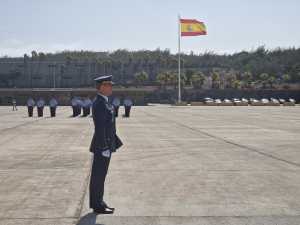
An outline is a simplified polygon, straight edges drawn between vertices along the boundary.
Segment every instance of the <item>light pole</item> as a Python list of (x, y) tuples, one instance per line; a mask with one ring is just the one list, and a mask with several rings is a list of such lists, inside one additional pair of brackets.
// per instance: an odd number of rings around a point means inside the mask
[(53, 64), (49, 64), (48, 66), (49, 68), (53, 68), (53, 72), (52, 70), (53, 74), (52, 72), (53, 76), (52, 79), (53, 77), (53, 87), (55, 90), (56, 86), (56, 63)]
[(77, 64), (76, 67), (78, 68), (79, 74), (79, 86), (85, 86), (85, 79), (83, 79), (82, 74), (83, 70), (85, 65), (83, 64)]

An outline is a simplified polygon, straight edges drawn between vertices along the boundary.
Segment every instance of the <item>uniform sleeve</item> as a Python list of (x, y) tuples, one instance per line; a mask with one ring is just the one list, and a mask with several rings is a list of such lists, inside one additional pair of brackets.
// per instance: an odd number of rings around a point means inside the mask
[(93, 105), (93, 115), (95, 127), (95, 133), (96, 139), (95, 146), (97, 150), (103, 151), (109, 149), (106, 136), (106, 130), (105, 126), (106, 116), (104, 107), (100, 105), (96, 104), (97, 105)]

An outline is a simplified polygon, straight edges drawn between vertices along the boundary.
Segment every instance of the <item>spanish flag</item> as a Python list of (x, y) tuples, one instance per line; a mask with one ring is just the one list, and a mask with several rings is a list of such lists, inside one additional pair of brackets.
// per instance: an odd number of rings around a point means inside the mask
[(191, 36), (206, 35), (207, 33), (206, 27), (204, 23), (194, 19), (180, 19), (181, 29), (181, 36)]

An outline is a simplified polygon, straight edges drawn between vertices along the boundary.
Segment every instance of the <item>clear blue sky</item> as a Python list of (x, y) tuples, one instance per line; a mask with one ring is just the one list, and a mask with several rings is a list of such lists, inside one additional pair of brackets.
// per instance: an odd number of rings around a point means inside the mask
[(119, 48), (133, 50), (147, 49), (152, 50), (158, 48), (164, 49), (169, 48), (174, 54), (177, 50), (177, 16), (179, 12), (182, 18), (194, 18), (205, 22), (208, 30), (208, 36), (192, 37), (183, 37), (182, 42), (182, 51), (187, 52), (193, 51), (197, 53), (207, 51), (211, 51), (219, 53), (231, 53), (243, 50), (250, 50), (262, 45), (272, 49), (278, 47), (300, 47), (300, 31), (299, 27), (300, 19), (300, 0), (287, 0), (283, 1), (271, 0), (181, 0), (1, 0), (0, 17), (0, 55), (21, 56), (34, 50), (46, 52), (52, 52), (66, 50), (76, 50), (111, 51)]

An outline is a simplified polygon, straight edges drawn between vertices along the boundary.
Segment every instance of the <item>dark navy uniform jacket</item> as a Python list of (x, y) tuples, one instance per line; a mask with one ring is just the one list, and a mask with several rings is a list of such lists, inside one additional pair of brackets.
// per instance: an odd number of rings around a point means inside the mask
[(112, 105), (107, 102), (102, 96), (98, 95), (97, 96), (92, 106), (93, 118), (95, 129), (94, 133), (90, 147), (90, 152), (100, 151), (104, 151), (108, 149), (112, 152), (114, 152), (123, 145), (121, 140), (119, 138), (116, 133), (116, 127), (115, 122), (114, 109)]

